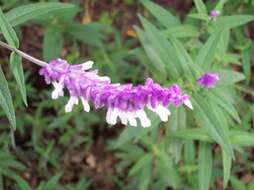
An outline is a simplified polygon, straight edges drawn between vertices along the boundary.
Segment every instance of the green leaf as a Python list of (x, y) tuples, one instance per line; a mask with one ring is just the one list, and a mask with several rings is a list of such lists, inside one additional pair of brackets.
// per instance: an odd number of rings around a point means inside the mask
[(163, 180), (168, 186), (172, 186), (175, 189), (179, 189), (180, 181), (180, 177), (177, 171), (176, 166), (175, 168), (172, 160), (169, 154), (168, 155), (165, 151), (159, 150), (156, 146), (155, 150), (156, 158), (156, 165), (159, 178)]
[(11, 25), (8, 21), (1, 9), (0, 10), (0, 28), (5, 38), (8, 43), (9, 44), (14, 47), (19, 47), (19, 41), (17, 36), (14, 30), (11, 26)]
[(198, 121), (200, 121), (202, 125), (207, 131), (208, 135), (216, 141), (227, 153), (228, 154), (233, 157), (233, 152), (230, 140), (229, 139), (229, 135), (227, 130), (223, 124), (220, 121), (215, 113), (215, 109), (214, 111), (213, 107), (216, 106), (210, 103), (211, 100), (206, 97), (205, 98), (197, 94), (193, 95), (192, 101), (196, 110), (195, 115)]
[(164, 32), (166, 36), (172, 36), (178, 38), (196, 37), (198, 37), (199, 34), (199, 30), (195, 27), (191, 25), (181, 25), (172, 27), (169, 28), (165, 31)]
[(152, 155), (150, 154), (145, 154), (145, 155), (141, 157), (129, 171), (128, 174), (128, 176), (132, 176), (138, 172), (146, 165), (151, 164), (152, 159)]
[(179, 20), (171, 14), (171, 13), (160, 6), (156, 4), (151, 1), (147, 0), (142, 0), (143, 5), (149, 10), (154, 17), (156, 17), (159, 22), (163, 25), (168, 28), (174, 27), (181, 24), (180, 23)]
[(253, 20), (254, 20), (254, 16), (250, 15), (236, 15), (234, 16), (228, 16), (220, 17), (215, 21), (217, 22), (213, 22), (213, 24), (216, 28), (223, 29), (231, 29), (245, 24)]
[(151, 44), (146, 38), (145, 32), (142, 31), (142, 30), (137, 27), (135, 27), (135, 29), (138, 35), (140, 41), (146, 53), (154, 67), (162, 73), (162, 75), (166, 75), (164, 62), (163, 62), (158, 54)]
[[(166, 134), (174, 132), (187, 127), (186, 109), (185, 111), (184, 107), (179, 107), (178, 109), (173, 111), (169, 119), (168, 123), (169, 125), (166, 130)], [(181, 154), (183, 146), (182, 142), (178, 139), (173, 139), (170, 144), (170, 149), (169, 149), (173, 156), (176, 163), (178, 163), (181, 159), (182, 154)]]
[(209, 16), (206, 14), (199, 13), (195, 13), (193, 14), (189, 14), (188, 17), (195, 19), (201, 20), (204, 21), (209, 21)]
[[(185, 140), (195, 140), (212, 143), (215, 141), (209, 136), (204, 128), (189, 128), (187, 129), (182, 129), (177, 131), (173, 131), (171, 135), (175, 138), (179, 138)], [(254, 146), (254, 134), (248, 132), (236, 130), (230, 130), (229, 133), (229, 137), (230, 141), (233, 145), (242, 146)]]
[(205, 14), (207, 14), (207, 10), (205, 5), (203, 1), (201, 0), (194, 0), (195, 5), (197, 9), (198, 13)]
[(166, 38), (166, 36), (162, 34), (160, 30), (159, 30), (152, 24), (146, 19), (144, 17), (140, 16), (140, 19), (145, 29), (145, 34), (147, 38), (151, 44), (152, 48), (156, 51), (158, 55), (161, 59), (166, 67), (171, 77), (176, 79), (180, 75), (181, 69), (181, 68), (176, 57), (173, 55), (175, 55), (175, 51), (173, 47), (170, 43)]
[(226, 188), (229, 180), (230, 176), (231, 167), (232, 159), (229, 155), (224, 152), (226, 151), (222, 151), (223, 163), (223, 184), (224, 188)]
[(43, 57), (45, 61), (49, 61), (58, 58), (61, 50), (62, 50), (63, 46), (63, 37), (61, 31), (56, 27), (49, 27), (44, 35), (43, 44)]
[(213, 60), (215, 54), (219, 44), (220, 44), (221, 37), (223, 33), (223, 30), (216, 30), (218, 31), (213, 31), (215, 32), (211, 35), (203, 46), (204, 47), (201, 47), (196, 58), (196, 64), (200, 65), (201, 66), (205, 69), (209, 69)]
[(116, 141), (115, 146), (114, 144), (114, 148), (118, 148), (120, 147), (127, 142), (131, 140), (135, 137), (139, 136), (145, 131), (143, 130), (147, 130), (149, 129), (144, 129), (140, 127), (129, 127), (125, 128)]
[(140, 173), (139, 178), (139, 186), (138, 184), (139, 189), (144, 190), (146, 190), (151, 180), (152, 166), (152, 160), (150, 161), (145, 163), (145, 165), (143, 165), (142, 170)]
[[(229, 46), (230, 36), (230, 31), (229, 29), (225, 29), (223, 32), (222, 37), (221, 35), (221, 39), (219, 43), (220, 43), (217, 50), (217, 53), (221, 55), (221, 54), (224, 55), (222, 54), (227, 54), (228, 46)], [(217, 56), (220, 57), (222, 56)]]
[(172, 136), (176, 138), (179, 138), (187, 140), (197, 140), (207, 142), (213, 142), (213, 139), (209, 136), (204, 128), (186, 128), (188, 129), (183, 129), (176, 131), (172, 132)]
[(62, 175), (62, 173), (59, 173), (55, 175), (48, 181), (47, 182), (44, 187), (45, 190), (53, 189), (51, 190), (53, 190), (54, 188), (55, 190), (58, 185), (58, 183)]
[(210, 144), (203, 142), (201, 142), (199, 146), (199, 158), (198, 162), (199, 164), (198, 169), (199, 167), (198, 173), (199, 189), (202, 190), (208, 190), (209, 188), (209, 184), (211, 179), (213, 160), (212, 152), (212, 148)]
[(254, 134), (252, 133), (241, 131), (234, 130), (230, 131), (230, 139), (232, 143), (233, 144), (239, 146), (254, 146)]
[(51, 12), (62, 9), (67, 9), (72, 8), (75, 6), (70, 4), (64, 3), (52, 3), (48, 2), (46, 3), (37, 3), (21, 6), (13, 9), (9, 11), (6, 15), (6, 16), (13, 27), (14, 26), (15, 26), (23, 23), (27, 21), (40, 16), (49, 14)]
[(10, 61), (11, 69), (13, 73), (19, 88), (23, 101), (27, 107), (27, 99), (25, 83), (24, 74), (23, 72), (22, 59), (19, 55), (13, 52), (14, 53), (11, 53)]
[(17, 175), (16, 177), (15, 175), (15, 180), (17, 184), (20, 189), (21, 190), (32, 190), (32, 189), (28, 183), (21, 177)]
[(183, 71), (183, 73), (182, 73), (187, 79), (187, 80), (191, 81), (192, 80), (191, 76), (195, 77), (196, 79), (195, 74), (199, 75), (200, 71), (201, 73), (201, 69), (198, 65), (194, 64), (194, 63), (191, 57), (187, 51), (184, 47), (184, 46), (181, 42), (181, 41), (173, 37), (171, 37), (169, 38), (174, 48), (175, 48), (176, 56), (178, 59), (180, 64)]
[(226, 0), (219, 0), (219, 1), (216, 5), (214, 9), (220, 11), (221, 12), (225, 3), (228, 1)]
[(191, 165), (195, 164), (195, 146), (192, 140), (187, 140), (184, 145), (184, 163), (187, 165)]
[(247, 49), (242, 52), (243, 71), (245, 75), (246, 79), (246, 83), (249, 84), (250, 80), (251, 69), (250, 58), (250, 53), (249, 49)]
[(220, 50), (223, 48), (218, 48), (217, 52), (218, 56), (217, 54), (216, 59), (219, 61), (217, 62), (222, 62), (222, 64), (228, 65), (229, 63), (232, 64), (241, 65), (240, 60), (241, 56), (238, 55), (240, 54), (230, 53), (223, 53), (223, 50)]
[(230, 179), (232, 185), (235, 190), (246, 190), (245, 185), (245, 184), (235, 177), (233, 176), (231, 176)]
[(236, 83), (245, 79), (245, 77), (242, 73), (234, 71), (229, 70), (225, 71), (227, 70), (223, 71), (220, 71), (219, 73), (220, 79), (218, 83), (218, 85), (223, 86), (232, 85)]
[(100, 31), (101, 27), (100, 25), (94, 23), (88, 24), (87, 24), (69, 23), (67, 27), (72, 29), (67, 31), (72, 37), (90, 45), (95, 46), (102, 46), (102, 37), (103, 37)]
[(0, 104), (3, 110), (7, 116), (8, 120), (10, 121), (11, 127), (14, 131), (16, 128), (16, 121), (14, 108), (10, 91), (8, 85), (7, 81), (2, 70), (1, 65), (0, 67)]
[(241, 123), (241, 120), (239, 115), (237, 111), (229, 99), (225, 96), (223, 96), (223, 93), (221, 91), (217, 90), (213, 90), (211, 91), (213, 92), (208, 95), (211, 96), (214, 101), (220, 106), (234, 119), (239, 123)]
[(160, 120), (154, 113), (149, 113), (148, 116), (150, 118), (151, 122), (151, 126), (148, 128), (144, 128), (140, 126), (136, 127), (126, 127), (119, 136), (115, 143), (114, 148), (118, 148), (120, 147), (127, 142), (135, 138), (139, 138), (146, 134), (150, 131), (157, 128), (157, 127), (161, 121)]

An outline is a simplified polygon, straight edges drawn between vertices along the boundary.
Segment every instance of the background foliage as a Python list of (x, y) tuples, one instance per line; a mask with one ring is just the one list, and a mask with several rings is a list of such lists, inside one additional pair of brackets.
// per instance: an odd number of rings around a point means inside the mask
[[(17, 54), (8, 52), (1, 48), (0, 89), (1, 120), (0, 125), (0, 189), (42, 190), (57, 189), (75, 190), (94, 189), (162, 189), (221, 189), (254, 190), (253, 147), (254, 143), (253, 122), (253, 85), (252, 68), (254, 51), (253, 38), (254, 3), (252, 0), (184, 1), (135, 1), (131, 0), (117, 1), (88, 0), (84, 1), (66, 1), (62, 3), (54, 1), (1, 0), (0, 20), (1, 40), (5, 40), (11, 45), (46, 61), (61, 57), (72, 63), (80, 63), (90, 58), (96, 61), (95, 67), (99, 69), (101, 74), (110, 76), (114, 82), (131, 82), (135, 84), (142, 83), (149, 75), (165, 87), (176, 82), (190, 95), (195, 111), (190, 111), (182, 107), (173, 110), (168, 123), (161, 123), (155, 114), (149, 114), (153, 124), (149, 129), (117, 126), (113, 127), (105, 125), (105, 110), (95, 110), (85, 114), (80, 106), (71, 113), (64, 114), (64, 105), (68, 98), (62, 98), (56, 101), (51, 100), (51, 90), (38, 75), (38, 67), (20, 58)], [(221, 79), (217, 87), (209, 90), (199, 88), (194, 81), (205, 71), (220, 72)], [(214, 9), (218, 10), (222, 13), (216, 21), (209, 20), (209, 11)], [(15, 136), (16, 149), (11, 148)]]

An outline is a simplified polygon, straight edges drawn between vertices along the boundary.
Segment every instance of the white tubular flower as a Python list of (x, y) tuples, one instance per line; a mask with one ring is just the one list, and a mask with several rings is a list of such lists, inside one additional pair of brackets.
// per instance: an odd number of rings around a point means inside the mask
[(142, 127), (147, 128), (145, 127), (150, 127), (151, 126), (151, 122), (149, 118), (147, 116), (144, 110), (139, 110), (136, 112), (136, 116), (140, 119), (141, 125)]
[(118, 115), (116, 109), (112, 108), (108, 108), (107, 114), (106, 115), (106, 119), (107, 123), (111, 125), (115, 125), (117, 122), (117, 117)]
[(193, 110), (193, 107), (191, 101), (188, 99), (183, 102), (184, 104), (185, 105), (192, 110)]
[(134, 112), (126, 112), (126, 116), (130, 126), (132, 126), (136, 127), (137, 126), (137, 122), (135, 117), (136, 115), (136, 113)]
[(169, 115), (170, 117), (171, 113), (168, 109), (163, 106), (159, 104), (155, 107), (157, 108), (153, 108), (150, 106), (148, 107), (150, 110), (154, 112), (160, 117), (161, 121), (165, 122), (168, 121), (168, 117)]
[(63, 92), (64, 85), (59, 82), (59, 83), (55, 81), (53, 82), (52, 83), (55, 89), (53, 90), (51, 95), (52, 99), (57, 99), (59, 97), (64, 95), (64, 90)]
[(81, 101), (84, 109), (84, 111), (89, 112), (90, 110), (90, 106), (88, 102), (85, 98), (81, 97)]
[(81, 64), (82, 66), (82, 71), (85, 71), (91, 69), (94, 63), (93, 61), (88, 61), (86, 62)]
[(76, 104), (77, 106), (78, 102), (78, 97), (74, 96), (71, 96), (65, 107), (65, 112), (67, 113), (71, 112), (74, 105)]
[(126, 113), (124, 113), (124, 112), (119, 110), (118, 108), (117, 111), (117, 112), (121, 122), (123, 125), (127, 125), (128, 123), (128, 121)]

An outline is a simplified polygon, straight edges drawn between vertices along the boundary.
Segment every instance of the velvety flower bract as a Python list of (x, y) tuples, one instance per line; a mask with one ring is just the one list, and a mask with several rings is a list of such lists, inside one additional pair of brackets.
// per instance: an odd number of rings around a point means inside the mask
[(214, 20), (215, 21), (220, 14), (220, 11), (216, 10), (211, 10), (209, 14), (209, 16), (210, 20)]
[(204, 73), (197, 81), (197, 84), (205, 88), (211, 88), (215, 87), (215, 86), (217, 83), (219, 79), (219, 74), (217, 73), (206, 72), (208, 73)]
[(162, 121), (167, 121), (170, 114), (168, 107), (171, 103), (174, 107), (184, 104), (191, 109), (193, 109), (188, 95), (184, 94), (179, 86), (175, 84), (168, 88), (162, 87), (149, 78), (146, 81), (144, 85), (133, 86), (132, 84), (119, 84), (111, 83), (110, 77), (99, 76), (97, 70), (91, 70), (93, 63), (92, 61), (88, 61), (82, 64), (76, 65), (70, 65), (67, 61), (60, 59), (51, 61), (48, 65), (41, 68), (39, 72), (44, 77), (47, 84), (51, 84), (55, 87), (52, 93), (52, 99), (56, 99), (59, 97), (64, 95), (64, 88), (68, 89), (70, 96), (70, 98), (65, 107), (65, 112), (71, 112), (74, 105), (77, 105), (80, 100), (86, 112), (90, 112), (90, 107), (89, 103), (92, 103), (96, 109), (105, 107), (107, 109), (106, 120), (108, 124), (115, 125), (117, 122), (118, 117), (123, 125), (137, 126), (137, 118), (140, 122), (141, 126), (148, 127), (151, 125), (151, 121), (147, 116), (145, 109), (146, 108), (158, 114)]

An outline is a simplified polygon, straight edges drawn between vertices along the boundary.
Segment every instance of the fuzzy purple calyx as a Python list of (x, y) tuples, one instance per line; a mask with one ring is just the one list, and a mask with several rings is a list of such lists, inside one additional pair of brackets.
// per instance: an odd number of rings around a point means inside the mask
[(219, 79), (219, 75), (220, 74), (216, 73), (207, 72), (205, 73), (197, 80), (197, 84), (200, 86), (204, 87), (205, 88), (211, 88), (215, 87)]

